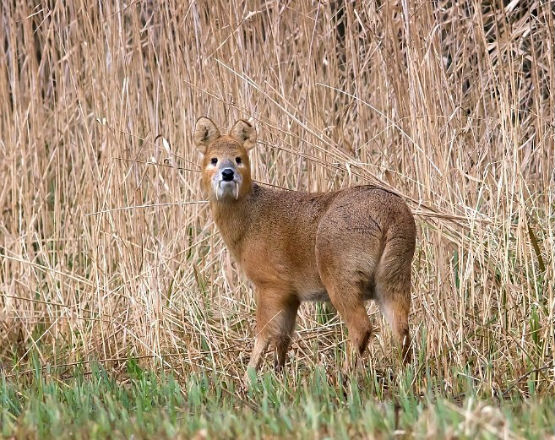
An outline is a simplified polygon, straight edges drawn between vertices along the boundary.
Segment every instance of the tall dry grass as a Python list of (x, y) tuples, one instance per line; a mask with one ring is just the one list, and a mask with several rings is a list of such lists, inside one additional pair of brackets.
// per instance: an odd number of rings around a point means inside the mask
[[(380, 2), (177, 1), (157, 2), (2, 2), (0, 11), (0, 172), (4, 182), (0, 190), (0, 327), (0, 358), (8, 371), (24, 368), (33, 352), (43, 365), (64, 365), (88, 359), (114, 360), (106, 365), (117, 368), (119, 359), (144, 356), (143, 361), (187, 375), (191, 370), (211, 370), (236, 377), (242, 373), (251, 341), (254, 305), (250, 287), (236, 271), (213, 224), (199, 188), (198, 157), (189, 136), (196, 117), (207, 114), (226, 128), (238, 117), (254, 117), (261, 142), (253, 154), (254, 176), (261, 182), (297, 190), (327, 190), (369, 182), (391, 186), (404, 195), (418, 217), (418, 246), (414, 263), (413, 313), (410, 318), (421, 364), (444, 379), (446, 390), (456, 378), (453, 367), (465, 366), (478, 387), (494, 392), (513, 387), (525, 393), (531, 376), (540, 390), (553, 392), (555, 235), (554, 154), (555, 89), (554, 4), (544, 1), (516, 2)], [(291, 369), (332, 362), (345, 333), (338, 317), (321, 305), (302, 306)], [(394, 365), (388, 329), (383, 329), (371, 343), (370, 356), (378, 369)], [(376, 323), (382, 321), (374, 306), (368, 306)]]

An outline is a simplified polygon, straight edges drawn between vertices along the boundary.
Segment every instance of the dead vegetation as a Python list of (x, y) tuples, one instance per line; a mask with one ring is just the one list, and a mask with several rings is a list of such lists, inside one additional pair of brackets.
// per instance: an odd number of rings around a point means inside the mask
[[(220, 124), (252, 116), (259, 128), (260, 145), (253, 152), (253, 174), (259, 182), (297, 190), (327, 190), (369, 182), (389, 186), (402, 193), (417, 216), (418, 242), (414, 266), (412, 329), (421, 354), (418, 363), (443, 378), (446, 391), (455, 379), (452, 367), (465, 367), (477, 386), (498, 394), (510, 389), (526, 394), (532, 380), (538, 390), (553, 392), (554, 327), (555, 229), (554, 171), (555, 65), (553, 3), (541, 1), (521, 2), (343, 2), (165, 2), (95, 3), (81, 2), (3, 2), (0, 11), (0, 168), (4, 183), (0, 189), (0, 359), (9, 372), (24, 368), (33, 352), (43, 365), (58, 366), (89, 359), (112, 360), (110, 367), (131, 356), (184, 375), (194, 370), (210, 370), (237, 378), (244, 370), (254, 322), (252, 290), (236, 272), (201, 199), (197, 154), (190, 135), (196, 117), (207, 114)], [(297, 367), (333, 363), (344, 331), (334, 313), (314, 304), (302, 306), (292, 355)], [(394, 366), (389, 332), (375, 309), (369, 309), (382, 330), (369, 346), (376, 369)]]

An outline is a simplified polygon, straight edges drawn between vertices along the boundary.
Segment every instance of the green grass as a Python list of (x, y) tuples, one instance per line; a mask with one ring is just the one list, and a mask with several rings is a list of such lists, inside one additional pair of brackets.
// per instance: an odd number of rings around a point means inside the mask
[(313, 371), (282, 376), (265, 373), (247, 393), (240, 392), (237, 381), (217, 375), (194, 374), (181, 381), (170, 374), (158, 375), (140, 368), (136, 362), (129, 362), (125, 373), (114, 376), (98, 365), (88, 371), (78, 368), (67, 377), (37, 371), (10, 377), (0, 376), (0, 432), (3, 437), (78, 438), (149, 438), (203, 437), (244, 438), (285, 437), (292, 438), (349, 438), (358, 437), (399, 438), (408, 437), (427, 438), (494, 438), (511, 436), (540, 439), (553, 432), (555, 421), (555, 403), (553, 399), (532, 396), (526, 399), (514, 394), (499, 400), (476, 394), (468, 381), (463, 379), (457, 385), (459, 396), (448, 395), (440, 391), (439, 383), (430, 383), (429, 391), (420, 397), (411, 392), (414, 381), (411, 369), (398, 379), (381, 379), (374, 374), (366, 373), (342, 385), (337, 385), (337, 375), (318, 368)]

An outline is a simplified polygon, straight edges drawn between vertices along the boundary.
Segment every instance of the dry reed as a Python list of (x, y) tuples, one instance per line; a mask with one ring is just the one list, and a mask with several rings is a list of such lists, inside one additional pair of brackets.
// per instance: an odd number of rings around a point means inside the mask
[[(390, 186), (405, 196), (418, 215), (419, 239), (414, 265), (412, 329), (422, 364), (443, 378), (447, 390), (455, 379), (452, 367), (466, 366), (476, 385), (494, 393), (511, 388), (526, 393), (532, 373), (538, 389), (553, 392), (554, 329), (555, 227), (554, 163), (555, 64), (553, 3), (545, 1), (515, 2), (381, 1), (349, 2), (207, 1), (61, 2), (2, 1), (0, 12), (0, 172), (5, 182), (0, 189), (0, 360), (10, 372), (24, 367), (33, 352), (44, 365), (64, 365), (91, 359), (108, 359), (113, 368), (129, 356), (184, 375), (199, 369), (236, 377), (242, 374), (251, 340), (254, 315), (251, 288), (236, 271), (213, 224), (199, 187), (198, 158), (189, 136), (196, 117), (207, 114), (226, 128), (238, 117), (254, 117), (261, 142), (252, 156), (255, 179), (287, 189), (321, 191), (370, 182)], [(322, 306), (303, 305), (294, 346), (294, 368), (331, 362), (345, 332), (337, 317), (322, 316)], [(383, 369), (394, 362), (384, 324), (369, 348), (373, 364)], [(369, 307), (375, 321), (382, 320), (373, 305)]]

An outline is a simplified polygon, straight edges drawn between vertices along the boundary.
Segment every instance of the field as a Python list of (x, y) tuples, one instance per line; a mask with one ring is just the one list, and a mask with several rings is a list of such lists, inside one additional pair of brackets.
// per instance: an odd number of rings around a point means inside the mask
[[(300, 438), (547, 438), (555, 431), (555, 10), (552, 2), (404, 1), (194, 1), (52, 2), (1, 2), (0, 11), (0, 199), (0, 436), (22, 438), (215, 438), (291, 437)], [(371, 340), (365, 366), (356, 377), (341, 376), (347, 330), (328, 304), (303, 304), (285, 374), (274, 374), (270, 352), (258, 380), (248, 393), (238, 390), (253, 341), (255, 303), (250, 285), (231, 259), (213, 223), (199, 183), (199, 158), (190, 135), (196, 118), (207, 114), (224, 129), (240, 118), (253, 118), (260, 140), (252, 155), (254, 178), (261, 183), (293, 190), (324, 191), (365, 183), (379, 184), (401, 194), (414, 212), (419, 230), (413, 269), (413, 307), (410, 319), (415, 361), (404, 370), (399, 363), (389, 330), (374, 304), (367, 307), (378, 332)]]

